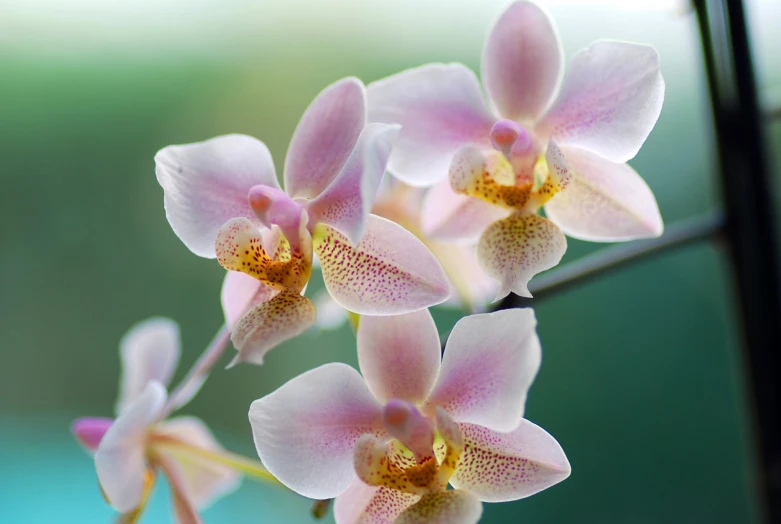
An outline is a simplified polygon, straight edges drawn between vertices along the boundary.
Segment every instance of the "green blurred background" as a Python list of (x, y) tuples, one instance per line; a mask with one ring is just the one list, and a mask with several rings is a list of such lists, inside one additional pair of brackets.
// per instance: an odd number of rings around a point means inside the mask
[[(367, 82), (430, 61), (461, 61), (478, 71), (482, 40), (504, 0), (418, 1), (301, 0), (265, 2), (203, 0), (115, 1), (0, 0), (0, 523), (109, 522), (113, 513), (102, 500), (91, 461), (69, 434), (69, 421), (83, 415), (110, 415), (117, 390), (119, 337), (135, 322), (152, 315), (167, 315), (181, 323), (184, 343), (180, 377), (221, 325), (219, 290), (224, 273), (217, 263), (191, 255), (165, 221), (161, 190), (154, 177), (153, 154), (162, 147), (234, 132), (256, 136), (269, 145), (279, 169), (296, 122), (317, 91), (342, 76), (355, 75)], [(694, 245), (619, 271), (537, 305), (544, 356), (542, 369), (530, 395), (526, 416), (558, 437), (574, 468), (570, 480), (529, 499), (485, 508), (484, 522), (570, 522), (626, 523), (757, 522), (757, 496), (752, 484), (752, 441), (729, 270), (722, 248), (712, 245)], [(568, 57), (595, 38), (623, 39), (654, 44), (661, 54), (667, 92), (664, 110), (655, 131), (632, 164), (652, 186), (667, 224), (717, 208), (719, 200), (707, 99), (694, 20), (682, 1), (542, 1), (556, 18)], [(204, 418), (229, 448), (254, 456), (247, 416), (249, 404), (304, 370), (335, 359), (356, 364), (353, 332), (347, 326), (335, 332), (310, 332), (270, 353), (264, 366), (217, 370), (201, 393), (184, 411)], [(240, 490), (204, 512), (207, 522), (309, 522), (309, 504), (283, 490), (246, 481)], [(762, 87), (781, 85), (781, 65), (772, 59), (780, 48), (781, 9), (777, 3), (754, 1), (751, 12)], [(170, 518), (166, 490), (159, 486), (143, 522), (167, 522)], [(604, 247), (571, 240), (565, 262)], [(448, 331), (461, 314), (448, 310), (434, 312), (442, 332)], [(770, 129), (774, 145), (781, 145), (781, 128)]]

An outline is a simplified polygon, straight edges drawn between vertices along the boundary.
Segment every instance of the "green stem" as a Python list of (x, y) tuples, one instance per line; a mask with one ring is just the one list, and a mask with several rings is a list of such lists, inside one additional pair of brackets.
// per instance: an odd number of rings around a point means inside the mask
[(206, 459), (213, 462), (227, 466), (241, 472), (250, 477), (272, 483), (282, 486), (282, 483), (273, 475), (259, 462), (238, 454), (223, 450), (217, 451), (208, 450), (176, 440), (163, 439), (157, 438), (155, 446), (159, 448), (167, 448), (174, 452), (181, 452)]

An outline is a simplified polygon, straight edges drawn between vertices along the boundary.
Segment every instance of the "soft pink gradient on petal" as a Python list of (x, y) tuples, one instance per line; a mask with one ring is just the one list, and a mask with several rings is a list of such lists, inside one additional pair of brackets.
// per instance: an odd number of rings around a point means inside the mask
[(563, 72), (563, 50), (555, 27), (550, 17), (536, 4), (525, 1), (519, 1), (511, 4), (497, 20), (487, 39), (482, 58), (482, 79), (489, 97), (501, 117), (529, 122), (535, 122), (557, 93)]
[(149, 382), (142, 394), (120, 415), (102, 439), (95, 455), (95, 463), (100, 483), (108, 500), (118, 512), (127, 512), (137, 507), (141, 501), (144, 489), (147, 466), (145, 451), (147, 432), (161, 413), (166, 400), (166, 389), (158, 382)]
[(448, 490), (435, 492), (424, 496), (416, 503), (408, 508), (395, 519), (395, 524), (477, 524), (482, 514), (482, 502), (474, 495), (464, 490)]
[(329, 186), (340, 171), (350, 155), (366, 122), (366, 92), (363, 83), (356, 78), (349, 77), (338, 81), (322, 90), (306, 110), (299, 123), (290, 142), (285, 162), (285, 189), (290, 197), (313, 199)]
[(193, 144), (169, 146), (158, 152), (155, 157), (157, 179), (164, 191), (164, 200), (167, 218), (175, 233), (194, 254), (208, 258), (215, 258), (214, 243), (219, 229), (228, 220), (235, 217), (255, 218), (247, 199), (249, 188), (259, 184), (278, 187), (273, 161), (265, 144), (251, 137), (242, 135), (228, 135)]
[(454, 192), (448, 179), (437, 184), (427, 191), (422, 207), (421, 224), (424, 234), (430, 239), (453, 242), (475, 243), (490, 224), (509, 215), (511, 211), (478, 198)]
[(517, 426), (523, 415), (527, 392), (539, 368), (541, 359), (541, 347), (536, 332), (536, 319), (532, 308), (512, 309), (464, 317), (456, 324), (448, 338), (438, 380), (426, 404), (428, 412), (439, 406), (447, 411), (455, 421), (479, 424), (498, 431), (511, 431)]
[(282, 483), (303, 496), (318, 499), (332, 498), (343, 493), (356, 477), (353, 465), (353, 447), (360, 436), (367, 433), (382, 434), (381, 406), (368, 389), (362, 377), (353, 368), (341, 363), (332, 363), (318, 367), (291, 380), (274, 392), (252, 403), (249, 414), (256, 448), (263, 463)]
[(260, 304), (246, 313), (235, 325), (230, 339), (239, 352), (228, 367), (245, 362), (261, 365), (266, 353), (278, 345), (300, 334), (315, 323), (316, 313), (314, 306), (310, 300), (294, 291), (284, 290), (268, 301)]
[(121, 415), (138, 397), (146, 388), (149, 382), (156, 381), (167, 386), (177, 366), (180, 356), (180, 336), (178, 324), (171, 319), (156, 317), (137, 323), (125, 334), (120, 342), (121, 373), (119, 393), (115, 408), (116, 415)]
[(368, 486), (360, 480), (356, 478), (350, 485), (347, 490), (336, 498), (334, 504), (334, 517), (337, 524), (392, 524), (395, 520), (405, 509), (419, 500), (419, 496), (405, 493), (385, 487)]
[(508, 433), (497, 432), (477, 425), (459, 424), (466, 446), (455, 474), (449, 481), (456, 489), (468, 490), (484, 502), (502, 502), (515, 500), (533, 495), (567, 478), (571, 470), (570, 465), (561, 447), (555, 439), (544, 430), (524, 418), (516, 429)]
[(661, 73), (658, 54), (652, 46), (622, 42), (598, 41), (576, 54), (571, 61), (558, 98), (537, 127), (538, 132), (557, 140), (561, 146), (576, 146), (592, 151), (613, 162), (625, 162), (635, 156), (655, 125), (661, 111), (664, 96), (665, 86)]
[(369, 388), (378, 400), (383, 402), (396, 398), (418, 403), (426, 399), (436, 380), (440, 367), (441, 355), (439, 335), (433, 319), (427, 308), (416, 312), (400, 315), (378, 317), (374, 316), (362, 316), (357, 331), (357, 349), (360, 368)]
[(395, 315), (419, 310), (446, 301), (450, 292), (450, 285), (440, 264), (428, 248), (410, 232), (392, 221), (370, 214), (366, 223), (367, 227), (360, 243), (354, 248), (345, 236), (333, 229), (321, 225), (315, 233), (314, 244), (316, 254), (320, 261), (325, 285), (336, 302), (346, 309), (362, 315)]
[(388, 169), (394, 176), (412, 186), (429, 186), (447, 177), (448, 169), (453, 154), (466, 143), (476, 143), (490, 148), (488, 136), (492, 125), (496, 119), (487, 108), (477, 79), (474, 73), (461, 64), (430, 64), (411, 69), (370, 84), (367, 89), (369, 121), (402, 125), (402, 130), (390, 158)]
[(625, 163), (614, 163), (586, 150), (568, 148), (564, 152), (571, 171), (574, 175), (565, 190), (553, 197), (545, 206), (546, 215), (568, 235), (582, 240), (611, 242), (661, 236), (663, 229), (663, 222), (653, 193), (637, 172)]
[(189, 495), (185, 486), (183, 474), (172, 459), (166, 456), (156, 458), (167, 479), (171, 490), (171, 495), (174, 512), (174, 521), (181, 524), (200, 524), (203, 522), (197, 507)]
[(493, 223), (482, 235), (477, 246), (478, 262), (487, 275), (499, 282), (499, 290), (494, 300), (500, 300), (512, 292), (523, 297), (531, 297), (528, 287), (528, 282), (534, 275), (557, 265), (566, 251), (566, 238), (559, 228), (551, 221), (540, 216), (516, 213), (505, 219)]
[(353, 244), (357, 244), (363, 234), (366, 218), (370, 212), (377, 194), (379, 186), (385, 172), (392, 145), (399, 133), (399, 125), (368, 124), (362, 132), (354, 149), (340, 173), (324, 191), (307, 205), (310, 218), (310, 224), (323, 223), (337, 229), (348, 237)]
[[(182, 491), (197, 508), (203, 509), (219, 498), (237, 489), (241, 481), (241, 475), (235, 470), (222, 464), (211, 461), (192, 453), (178, 452), (172, 448), (160, 447), (158, 453), (168, 458), (173, 466), (180, 474)], [(155, 426), (155, 435), (162, 435), (201, 449), (218, 452), (224, 450), (207, 426), (200, 419), (190, 416), (172, 418)]]
[(71, 431), (81, 445), (88, 451), (94, 453), (97, 449), (100, 442), (109, 428), (113, 424), (114, 419), (102, 417), (83, 417), (74, 421), (71, 426)]
[(231, 329), (246, 312), (260, 304), (269, 300), (276, 295), (278, 291), (247, 274), (235, 271), (227, 271), (221, 290), (221, 301), (226, 323)]

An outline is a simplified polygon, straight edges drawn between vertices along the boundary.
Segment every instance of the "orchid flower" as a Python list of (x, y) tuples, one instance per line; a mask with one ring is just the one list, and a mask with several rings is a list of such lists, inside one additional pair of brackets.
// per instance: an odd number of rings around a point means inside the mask
[(389, 315), (410, 312), (447, 300), (450, 287), (439, 263), (423, 244), (402, 227), (370, 213), (399, 126), (367, 122), (365, 86), (357, 79), (348, 77), (324, 89), (306, 110), (290, 142), (284, 169), (285, 192), (280, 189), (268, 147), (254, 138), (238, 135), (222, 136), (201, 143), (166, 147), (155, 156), (157, 179), (164, 190), (166, 215), (174, 231), (189, 249), (202, 257), (217, 258), (223, 267), (236, 273), (227, 274), (222, 297), (228, 324), (233, 327), (232, 340), (239, 352), (234, 362), (261, 363), (267, 350), (300, 333), (315, 321), (315, 307), (301, 293), (310, 278), (314, 253), (319, 259), (328, 291), (339, 305), (358, 314)]
[[(158, 470), (166, 476), (171, 487), (175, 513), (178, 523), (200, 522), (199, 510), (236, 489), (241, 481), (240, 471), (268, 480), (274, 478), (259, 464), (227, 452), (222, 448), (206, 425), (196, 417), (184, 416), (164, 420), (170, 408), (165, 387), (174, 373), (180, 354), (179, 328), (175, 322), (162, 318), (152, 318), (136, 325), (123, 338), (120, 345), (122, 367), (119, 394), (115, 409), (117, 419), (92, 417), (77, 419), (71, 427), (75, 437), (94, 457), (97, 472), (105, 497), (114, 508), (121, 513), (120, 522), (133, 523), (140, 517), (153, 487)], [(189, 396), (194, 395), (198, 388), (189, 387)]]
[(536, 321), (532, 309), (514, 309), (462, 318), (453, 329), (441, 359), (439, 335), (428, 310), (392, 317), (362, 317), (357, 332), (358, 358), (362, 375), (342, 362), (323, 365), (293, 379), (274, 392), (252, 403), (249, 415), (256, 447), (263, 464), (286, 486), (304, 496), (319, 499), (335, 498), (336, 523), (373, 522), (432, 522), (463, 523), (476, 522), (482, 511), (481, 502), (510, 501), (530, 496), (567, 478), (571, 468), (558, 442), (545, 431), (522, 417), (527, 391), (540, 366), (541, 350), (535, 330)]
[[(399, 179), (416, 186), (433, 186), (423, 207), (423, 233), (447, 240), (479, 239), (477, 249), (480, 267), (500, 284), (497, 300), (512, 292), (529, 298), (528, 281), (539, 272), (557, 265), (566, 250), (566, 235), (590, 241), (620, 241), (661, 235), (663, 226), (655, 198), (645, 182), (626, 162), (635, 156), (655, 124), (662, 107), (664, 88), (657, 52), (649, 45), (598, 40), (574, 56), (564, 77), (562, 48), (553, 22), (541, 8), (529, 1), (516, 1), (499, 17), (487, 38), (482, 57), (482, 78), (490, 106), (486, 104), (477, 76), (461, 64), (428, 64), (368, 85), (369, 120), (403, 125), (387, 169)], [(544, 206), (547, 219), (536, 214)]]

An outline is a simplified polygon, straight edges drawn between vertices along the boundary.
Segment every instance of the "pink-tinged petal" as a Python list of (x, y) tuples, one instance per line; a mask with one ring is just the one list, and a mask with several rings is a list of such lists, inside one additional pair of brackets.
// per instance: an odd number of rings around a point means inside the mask
[[(242, 476), (235, 470), (221, 463), (209, 460), (198, 453), (188, 452), (186, 448), (180, 449), (175, 446), (162, 446), (157, 449), (159, 455), (165, 457), (170, 463), (170, 468), (176, 470), (180, 478), (180, 490), (197, 508), (203, 509), (219, 498), (238, 489)], [(185, 416), (175, 418), (156, 425), (155, 435), (165, 437), (195, 448), (212, 452), (219, 452), (223, 449), (207, 426), (198, 418)]]
[(108, 501), (120, 512), (127, 512), (137, 507), (142, 501), (145, 485), (145, 478), (148, 467), (145, 455), (145, 449), (147, 433), (151, 425), (155, 422), (162, 411), (166, 400), (166, 389), (158, 382), (150, 382), (140, 396), (120, 415), (101, 440), (95, 455), (95, 462), (99, 480)]
[(315, 308), (311, 301), (297, 292), (289, 290), (283, 290), (272, 299), (257, 306), (244, 315), (236, 324), (231, 335), (231, 340), (238, 351), (237, 355), (229, 365), (231, 367), (239, 363), (248, 362), (261, 365), (266, 353), (278, 345), (298, 335), (314, 324), (316, 316)]
[(115, 419), (100, 417), (83, 417), (74, 421), (71, 426), (71, 432), (81, 445), (89, 452), (94, 453), (97, 449), (102, 439)]
[(561, 447), (555, 439), (544, 430), (524, 418), (514, 431), (507, 433), (498, 432), (477, 425), (459, 424), (466, 445), (455, 474), (449, 481), (456, 489), (468, 490), (484, 502), (502, 502), (515, 500), (533, 495), (567, 478), (571, 470), (570, 465)]
[(558, 264), (566, 250), (567, 245), (565, 236), (553, 222), (537, 215), (528, 215), (516, 213), (507, 218), (494, 223), (482, 234), (477, 247), (478, 261), (482, 269), (492, 278), (499, 282), (500, 287), (495, 300), (503, 298), (511, 292), (524, 297), (532, 297), (528, 289), (528, 282), (535, 275)]
[(274, 297), (278, 291), (249, 275), (235, 271), (227, 271), (221, 291), (221, 301), (226, 323), (230, 328), (234, 327), (240, 318), (250, 310), (260, 304), (266, 302)]
[(286, 191), (291, 197), (312, 199), (328, 187), (341, 170), (351, 153), (366, 122), (366, 91), (362, 82), (356, 78), (348, 77), (334, 83), (320, 92), (304, 113), (293, 135), (286, 157), (284, 178)]
[(396, 520), (396, 524), (475, 524), (479, 521), (482, 514), (482, 504), (479, 499), (469, 492), (460, 490), (446, 490), (432, 493), (424, 496), (416, 503), (405, 510)]
[(498, 113), (504, 118), (534, 122), (547, 107), (557, 92), (563, 72), (563, 49), (553, 22), (543, 9), (531, 2), (519, 1), (510, 5), (498, 19), (487, 39), (482, 58), (482, 77), (486, 90)]
[(344, 235), (333, 229), (322, 225), (315, 230), (314, 249), (320, 261), (325, 285), (334, 300), (347, 310), (363, 315), (393, 315), (411, 312), (441, 303), (449, 297), (450, 285), (440, 264), (426, 246), (412, 234), (398, 224), (374, 215), (369, 215), (366, 224), (366, 230), (359, 244), (354, 247)]
[(490, 148), (489, 134), (491, 127), (496, 119), (487, 108), (478, 81), (473, 72), (460, 64), (430, 64), (411, 69), (368, 85), (369, 122), (398, 123), (403, 127), (390, 158), (388, 169), (397, 178), (413, 186), (428, 186), (446, 178), (451, 159), (456, 151), (466, 143), (475, 143)]
[(634, 43), (600, 41), (579, 52), (572, 60), (559, 96), (537, 127), (538, 132), (556, 140), (563, 146), (575, 146), (590, 150), (613, 162), (625, 162), (635, 156), (655, 125), (662, 108), (665, 87), (660, 68), (658, 55), (653, 47)]
[(444, 180), (431, 188), (426, 194), (422, 207), (421, 224), (425, 236), (432, 239), (453, 242), (458, 241), (468, 243), (477, 241), (480, 236), (490, 224), (509, 215), (510, 211), (505, 208), (492, 204), (482, 199), (467, 195), (454, 192), (449, 180)]
[(395, 520), (405, 509), (419, 500), (419, 496), (384, 487), (368, 486), (359, 479), (355, 479), (345, 492), (337, 497), (334, 504), (334, 516), (337, 524), (392, 524)]
[(168, 480), (170, 486), (174, 512), (174, 522), (181, 524), (200, 524), (203, 522), (197, 507), (193, 500), (190, 498), (186, 489), (182, 472), (178, 469), (174, 461), (168, 457), (161, 456), (156, 459), (158, 464), (164, 472)]
[(377, 399), (383, 402), (396, 398), (419, 404), (426, 399), (434, 384), (440, 369), (441, 347), (437, 328), (427, 308), (416, 312), (400, 315), (376, 317), (362, 316), (357, 332), (357, 347), (360, 369), (369, 388)]
[(536, 333), (536, 319), (532, 309), (511, 309), (465, 317), (456, 324), (448, 338), (438, 380), (426, 404), (426, 410), (431, 411), (436, 407), (442, 407), (458, 422), (466, 422), (482, 425), (498, 431), (510, 431), (517, 426), (523, 415), (527, 392), (539, 368), (541, 357), (540, 343)]
[(381, 406), (370, 392), (361, 376), (352, 368), (342, 363), (330, 363), (311, 370), (291, 380), (276, 391), (252, 403), (249, 413), (255, 444), (260, 458), (269, 471), (289, 488), (306, 497), (318, 499), (332, 498), (343, 493), (355, 478), (353, 463), (353, 448), (358, 439), (365, 433), (382, 434)]
[(553, 197), (545, 206), (546, 214), (567, 235), (584, 240), (613, 242), (660, 236), (663, 231), (663, 222), (653, 193), (637, 172), (625, 163), (614, 163), (586, 150), (571, 148), (565, 150), (567, 162), (574, 175), (565, 189)]
[(120, 355), (122, 367), (119, 392), (115, 410), (118, 415), (122, 414), (138, 397), (146, 388), (149, 382), (156, 381), (167, 386), (177, 366), (180, 356), (180, 336), (178, 323), (166, 318), (150, 318), (135, 325), (124, 335), (120, 343)]
[(214, 244), (219, 228), (228, 220), (235, 217), (255, 218), (247, 199), (249, 188), (259, 184), (278, 187), (273, 161), (265, 144), (251, 137), (242, 135), (228, 135), (193, 144), (170, 146), (159, 151), (155, 157), (157, 178), (164, 191), (164, 200), (167, 218), (175, 233), (194, 254), (208, 258), (215, 258)]
[(362, 132), (353, 151), (339, 174), (327, 188), (307, 205), (311, 224), (323, 223), (338, 230), (347, 236), (353, 244), (357, 244), (363, 234), (366, 219), (371, 210), (386, 168), (392, 145), (399, 132), (400, 126), (374, 123), (366, 126)]

